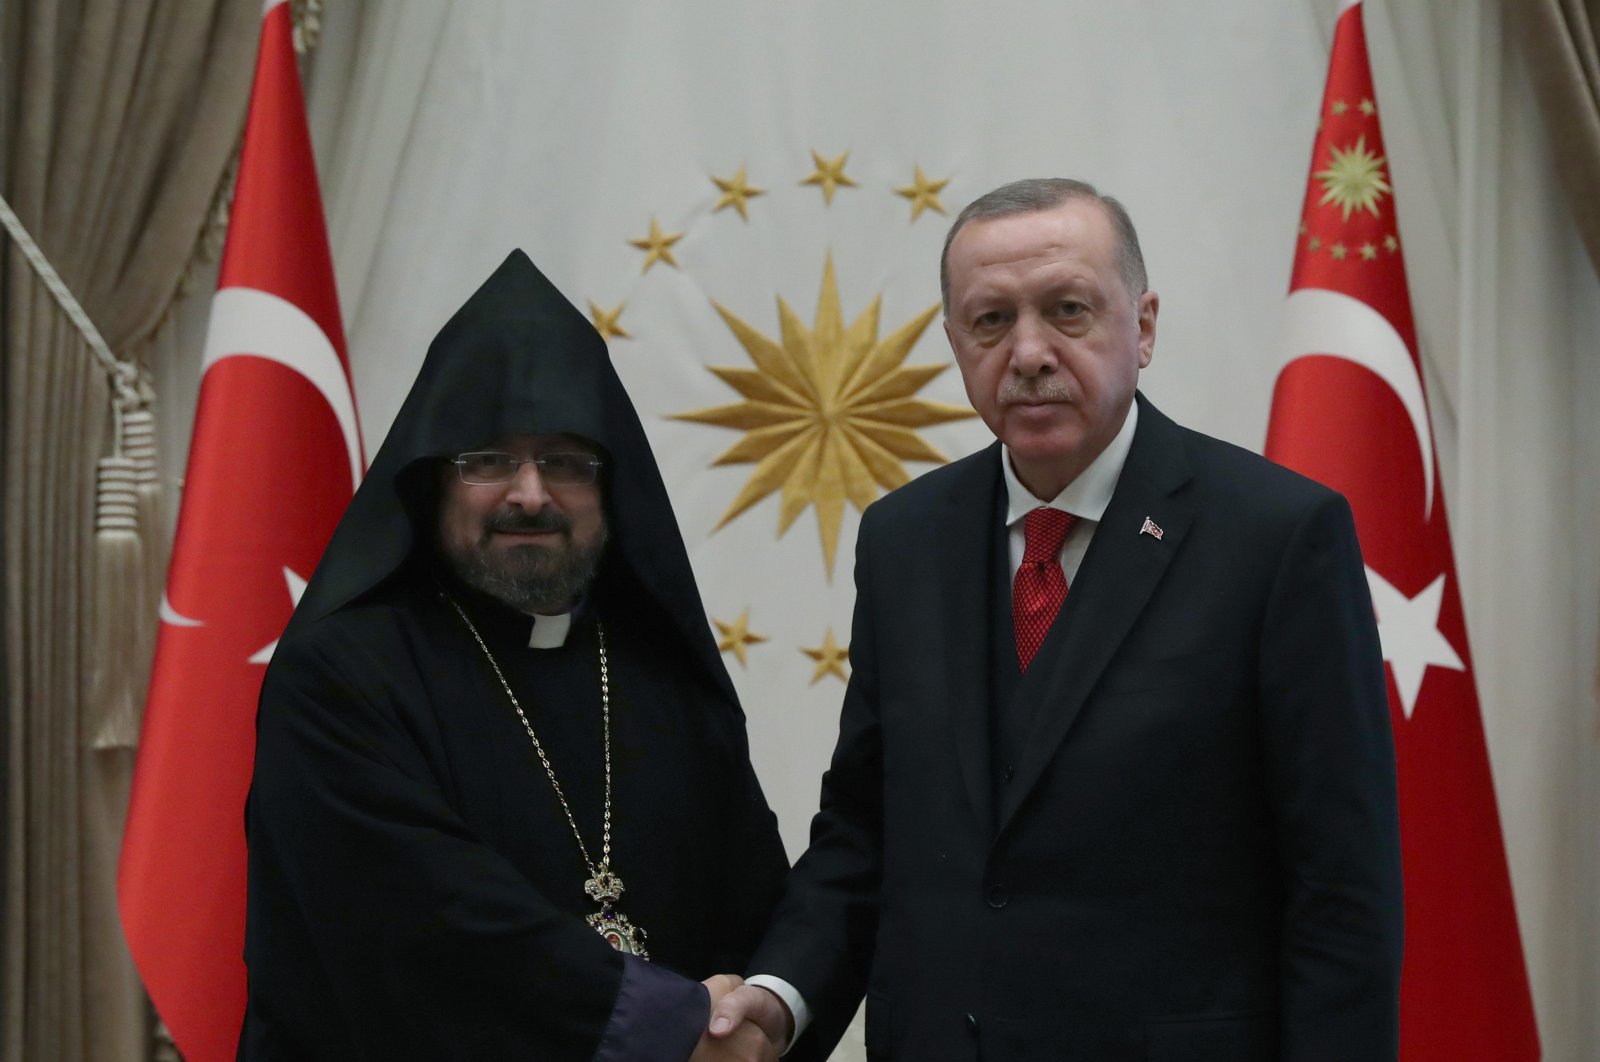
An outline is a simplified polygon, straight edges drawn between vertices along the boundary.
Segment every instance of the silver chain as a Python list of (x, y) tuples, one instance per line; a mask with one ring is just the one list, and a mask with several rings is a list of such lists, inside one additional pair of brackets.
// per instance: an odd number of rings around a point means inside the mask
[(602, 858), (598, 865), (591, 860), (559, 781), (531, 724), (489, 648), (463, 608), (447, 593), (446, 598), (463, 621), (487, 659), (531, 741), (569, 823), (586, 867), (594, 879), (609, 871), (612, 797), (611, 760), (609, 717), (609, 673), (603, 628), (597, 617), (596, 622), (602, 702), (604, 762), (604, 798)]

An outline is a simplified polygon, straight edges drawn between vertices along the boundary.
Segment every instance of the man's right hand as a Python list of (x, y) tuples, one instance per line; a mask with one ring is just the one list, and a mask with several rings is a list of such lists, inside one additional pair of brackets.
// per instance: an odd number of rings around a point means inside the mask
[(793, 1019), (787, 1006), (773, 993), (763, 988), (743, 984), (714, 1001), (708, 1035), (717, 1040), (733, 1036), (741, 1031), (745, 1024), (753, 1023), (760, 1028), (773, 1045), (787, 1045), (793, 1034)]
[(703, 1033), (693, 1053), (688, 1062), (777, 1062), (778, 1054), (777, 1049), (761, 1028), (752, 1022), (743, 1022), (724, 1037), (714, 1038), (708, 1033)]
[[(775, 1044), (760, 1026), (752, 1022), (740, 1020), (725, 1037), (714, 1037), (708, 1032), (702, 1034), (689, 1062), (775, 1062), (778, 1056)], [(732, 974), (717, 974), (702, 982), (708, 990), (712, 1007), (711, 1018), (714, 1019), (721, 1001), (744, 986), (742, 978)]]

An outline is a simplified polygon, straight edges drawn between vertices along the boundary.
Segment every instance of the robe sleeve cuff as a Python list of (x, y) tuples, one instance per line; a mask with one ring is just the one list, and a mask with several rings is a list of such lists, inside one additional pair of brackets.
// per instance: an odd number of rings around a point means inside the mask
[(637, 1062), (641, 1060), (680, 1062), (690, 1056), (707, 1024), (710, 1011), (710, 998), (706, 986), (631, 955), (623, 955), (623, 975), (612, 1013), (592, 1062)]

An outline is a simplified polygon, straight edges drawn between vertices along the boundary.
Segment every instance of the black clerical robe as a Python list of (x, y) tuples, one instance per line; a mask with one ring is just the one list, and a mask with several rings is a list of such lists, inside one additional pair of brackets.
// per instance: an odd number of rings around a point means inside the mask
[(546, 770), (480, 649), (432, 576), (416, 569), (298, 632), (280, 646), (260, 701), (256, 779), (248, 810), (251, 876), (247, 943), (251, 998), (239, 1056), (246, 1059), (683, 1059), (706, 1019), (706, 993), (697, 981), (719, 971), (744, 969), (788, 869), (774, 821), (750, 768), (742, 719), (651, 611), (597, 589), (561, 649), (530, 649), (527, 618), (452, 584), (494, 654), (544, 747), (592, 860), (601, 858), (604, 776), (596, 621), (604, 625), (609, 662), (612, 772), (611, 865), (627, 886), (618, 908), (646, 931), (651, 963), (618, 954), (582, 920), (598, 908), (582, 891), (588, 872)]

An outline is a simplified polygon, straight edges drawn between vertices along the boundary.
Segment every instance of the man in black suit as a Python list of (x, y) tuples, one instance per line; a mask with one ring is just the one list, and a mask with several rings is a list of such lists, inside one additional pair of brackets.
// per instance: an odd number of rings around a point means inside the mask
[(971, 401), (999, 441), (888, 495), (865, 513), (859, 533), (851, 678), (811, 840), (750, 969), (759, 973), (714, 1009), (712, 1035), (754, 1016), (779, 1043), (798, 1035), (830, 1048), (866, 995), (868, 1058), (931, 1060), (1379, 1060), (1396, 1058), (1402, 915), (1394, 762), (1384, 671), (1352, 516), (1343, 497), (1240, 449), (1175, 425), (1135, 390), (1153, 354), (1159, 298), (1148, 289), (1134, 228), (1120, 204), (1078, 181), (1042, 180), (1010, 184), (973, 202), (953, 224), (942, 265), (947, 331)]

